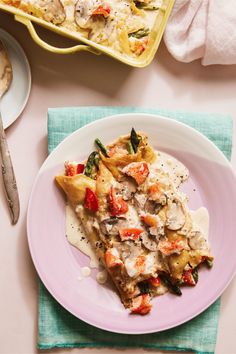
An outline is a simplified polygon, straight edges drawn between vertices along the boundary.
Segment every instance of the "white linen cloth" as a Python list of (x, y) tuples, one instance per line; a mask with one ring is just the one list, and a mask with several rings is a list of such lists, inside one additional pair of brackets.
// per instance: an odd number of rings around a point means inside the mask
[(167, 25), (164, 37), (166, 45), (169, 51), (178, 61), (189, 62), (202, 57), (202, 65), (221, 64), (236, 64), (236, 0), (176, 0)]

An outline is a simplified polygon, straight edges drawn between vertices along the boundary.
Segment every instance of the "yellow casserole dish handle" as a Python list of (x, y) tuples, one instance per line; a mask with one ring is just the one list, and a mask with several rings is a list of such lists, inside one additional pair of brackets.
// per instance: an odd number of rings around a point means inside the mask
[(43, 48), (51, 52), (59, 54), (67, 54), (74, 53), (80, 51), (88, 51), (98, 55), (102, 53), (101, 52), (87, 45), (82, 44), (76, 45), (72, 47), (66, 48), (61, 48), (55, 47), (42, 40), (38, 35), (32, 23), (29, 19), (19, 15), (15, 15), (15, 20), (25, 25), (27, 28), (31, 36), (36, 43)]

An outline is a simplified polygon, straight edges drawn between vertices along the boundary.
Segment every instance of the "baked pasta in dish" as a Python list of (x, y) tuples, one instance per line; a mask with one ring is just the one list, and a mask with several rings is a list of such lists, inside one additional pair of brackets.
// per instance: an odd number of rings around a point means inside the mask
[(56, 177), (56, 181), (65, 193), (70, 204), (83, 225), (87, 238), (95, 250), (99, 259), (110, 275), (120, 295), (122, 303), (133, 313), (144, 315), (150, 311), (152, 306), (151, 299), (168, 291), (181, 296), (181, 285), (195, 286), (198, 280), (198, 268), (204, 264), (211, 268), (213, 260), (206, 235), (193, 218), (193, 214), (188, 208), (186, 195), (179, 191), (179, 187), (188, 177), (188, 170), (181, 163), (181, 169), (177, 166), (171, 169), (167, 167), (172, 163), (172, 159), (166, 159), (167, 163), (162, 163), (160, 152), (156, 152), (148, 143), (148, 139), (145, 134), (132, 129), (130, 134), (122, 137), (106, 146), (98, 139), (94, 140), (98, 150), (92, 152), (84, 163), (70, 162), (65, 162), (65, 173)]
[(78, 32), (86, 38), (104, 46), (110, 47), (123, 54), (136, 57), (141, 55), (145, 50), (150, 39), (150, 33), (154, 24), (158, 11), (164, 10), (164, 6), (161, 0), (64, 0), (0, 0), (3, 3), (17, 8), (27, 13), (42, 19), (55, 25), (69, 30), (73, 32)]

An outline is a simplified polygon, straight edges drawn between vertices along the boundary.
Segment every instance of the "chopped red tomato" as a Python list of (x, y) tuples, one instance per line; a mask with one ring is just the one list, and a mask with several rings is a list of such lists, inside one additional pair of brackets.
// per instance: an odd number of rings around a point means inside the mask
[(202, 264), (203, 263), (208, 261), (209, 262), (213, 262), (213, 261), (212, 257), (206, 256), (202, 256), (201, 259)]
[(98, 6), (98, 8), (93, 11), (92, 16), (95, 16), (100, 15), (104, 17), (105, 18), (107, 18), (109, 15), (111, 11), (111, 9), (109, 5), (107, 3), (106, 5), (102, 5)]
[(111, 187), (109, 195), (110, 212), (112, 216), (117, 216), (126, 213), (128, 210), (128, 204), (123, 200), (122, 196), (117, 196), (113, 187)]
[(137, 55), (141, 55), (146, 48), (148, 43), (148, 38), (144, 38), (137, 46), (135, 50), (135, 54)]
[(77, 171), (77, 167), (76, 163), (72, 162), (70, 162), (66, 161), (64, 165), (65, 167), (65, 172), (66, 176), (68, 176), (72, 177), (76, 175)]
[(201, 263), (205, 263), (206, 264), (208, 268), (212, 268), (213, 264), (213, 258), (211, 257), (206, 256), (202, 256), (201, 261)]
[(148, 43), (148, 37), (141, 38), (139, 39), (134, 39), (134, 37), (132, 37), (130, 43), (132, 53), (133, 51), (137, 56), (141, 55), (146, 48)]
[(123, 263), (119, 257), (118, 251), (116, 249), (112, 248), (110, 249), (108, 249), (105, 254), (105, 261), (108, 268), (113, 268), (113, 267), (122, 265)]
[(129, 240), (129, 239), (134, 240), (138, 240), (140, 236), (140, 234), (144, 231), (143, 229), (131, 228), (126, 228), (128, 229), (123, 229), (119, 230), (119, 233), (122, 241)]
[(150, 302), (151, 299), (149, 294), (144, 294), (138, 296), (132, 300), (132, 304), (131, 311), (133, 313), (144, 315), (150, 312), (152, 306)]
[(185, 284), (194, 286), (196, 283), (193, 277), (192, 272), (193, 270), (190, 268), (189, 270), (185, 270), (183, 274), (182, 279)]
[(84, 207), (90, 211), (95, 212), (99, 211), (98, 210), (98, 199), (96, 195), (90, 188), (86, 188), (86, 190), (84, 202)]
[(146, 162), (133, 162), (126, 166), (123, 170), (124, 173), (133, 178), (134, 178), (138, 185), (140, 185), (145, 182), (146, 179), (149, 174), (149, 170), (148, 165)]
[(83, 173), (84, 169), (84, 164), (78, 164), (74, 162), (70, 162), (66, 161), (65, 164), (65, 172), (66, 176), (68, 176), (72, 177), (76, 175), (77, 174)]
[(167, 240), (161, 240), (158, 245), (159, 250), (165, 255), (169, 255), (173, 253), (178, 252), (184, 249), (184, 244), (182, 240), (180, 239), (178, 240), (171, 241)]
[(84, 164), (78, 164), (77, 167), (77, 174), (79, 174), (83, 173), (85, 166)]
[(148, 283), (153, 286), (156, 287), (160, 286), (161, 282), (160, 283), (160, 278), (158, 277), (152, 277), (148, 279)]

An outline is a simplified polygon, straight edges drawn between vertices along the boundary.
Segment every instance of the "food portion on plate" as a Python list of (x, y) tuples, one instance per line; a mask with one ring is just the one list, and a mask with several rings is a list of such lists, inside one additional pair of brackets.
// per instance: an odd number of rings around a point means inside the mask
[(72, 32), (79, 32), (83, 37), (102, 45), (109, 47), (120, 53), (135, 57), (140, 56), (145, 50), (151, 38), (151, 32), (159, 11), (166, 10), (162, 0), (109, 0), (107, 1), (101, 0), (8, 0), (0, 0), (1, 3), (15, 7), (31, 15), (51, 23), (56, 26), (67, 29)]
[(207, 209), (201, 208), (197, 211), (190, 211), (187, 205), (188, 198), (179, 188), (182, 183), (188, 179), (189, 173), (186, 167), (180, 162), (168, 155), (155, 150), (148, 144), (148, 138), (143, 132), (137, 132), (132, 128), (131, 133), (120, 137), (115, 141), (105, 146), (99, 139), (94, 140), (98, 150), (93, 151), (85, 162), (65, 162), (65, 172), (56, 177), (56, 181), (66, 194), (69, 202), (83, 226), (87, 238), (97, 255), (101, 263), (107, 270), (119, 293), (123, 305), (133, 313), (144, 315), (150, 312), (152, 307), (151, 299), (168, 291), (177, 295), (181, 295), (181, 285), (195, 286), (198, 280), (198, 269), (204, 264), (211, 268), (213, 261), (207, 237), (207, 228), (198, 221), (207, 217)]

